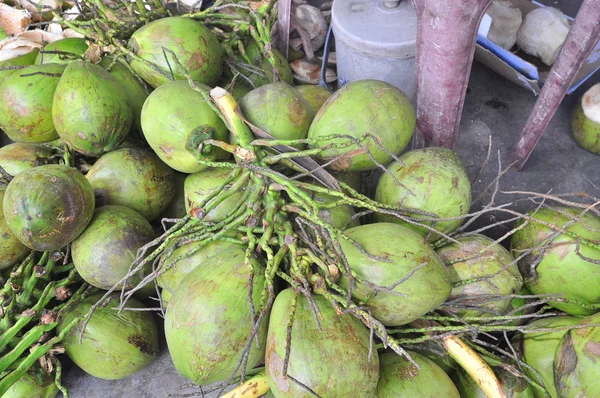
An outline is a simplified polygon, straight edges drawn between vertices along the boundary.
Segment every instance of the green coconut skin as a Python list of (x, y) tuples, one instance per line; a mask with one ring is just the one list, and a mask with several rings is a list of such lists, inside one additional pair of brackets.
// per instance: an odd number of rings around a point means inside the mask
[[(155, 88), (171, 81), (168, 77), (172, 70), (174, 80), (187, 80), (178, 62), (182, 64), (193, 80), (211, 86), (218, 81), (222, 73), (223, 53), (219, 42), (215, 34), (201, 23), (188, 18), (178, 17), (170, 17), (156, 20), (145, 25), (132, 34), (128, 46), (134, 54), (147, 61), (152, 63), (166, 74), (166, 76), (158, 72), (145, 63), (134, 58), (129, 61), (133, 70), (151, 86)], [(171, 51), (174, 53), (163, 52), (163, 48)]]
[(175, 186), (175, 193), (171, 201), (164, 211), (160, 214), (159, 218), (162, 219), (164, 218), (175, 219), (183, 218), (187, 213), (185, 194), (185, 181), (188, 176), (187, 174), (175, 172), (175, 180), (174, 178)]
[(156, 218), (169, 204), (175, 193), (174, 171), (167, 166), (150, 150), (135, 148), (122, 148), (108, 153), (101, 157), (92, 167), (86, 175), (94, 190), (99, 207), (105, 205), (122, 205), (135, 210), (150, 221)]
[(65, 69), (64, 65), (53, 64), (33, 65), (19, 70), (15, 73), (0, 86), (0, 127), (13, 142), (38, 143), (51, 141), (59, 137), (52, 119), (53, 98), (62, 74)]
[(38, 369), (39, 375), (34, 374), (33, 376), (28, 373), (26, 374), (9, 388), (2, 396), (2, 398), (54, 398), (58, 395), (59, 391), (58, 387), (55, 385), (53, 377), (45, 376), (41, 373), (42, 371)]
[[(26, 256), (30, 252), (29, 248), (20, 242), (18, 238), (14, 235), (6, 223), (4, 215), (2, 211), (0, 211), (0, 270), (1, 270), (11, 267), (16, 264)], [(0, 188), (0, 203), (3, 202), (5, 190), (5, 188)]]
[[(261, 68), (264, 73), (264, 76), (256, 73), (243, 70), (239, 71), (248, 77), (255, 87), (259, 87), (263, 85), (275, 82), (274, 79), (272, 67), (270, 61), (263, 55), (255, 41), (251, 41), (245, 48), (246, 54), (251, 62), (256, 67)], [(293, 82), (293, 73), (289, 64), (284, 55), (276, 49), (272, 48), (271, 50), (275, 60), (276, 69), (279, 76), (279, 81), (287, 83), (292, 86)], [(242, 59), (239, 61), (246, 63), (246, 59)]]
[[(318, 214), (319, 218), (338, 229), (342, 230), (360, 225), (359, 219), (352, 220), (352, 217), (356, 214), (352, 206), (346, 204), (344, 205), (339, 205), (326, 209), (321, 209)], [(311, 192), (311, 196), (313, 201), (321, 203), (331, 203), (336, 201), (336, 198), (320, 192)]]
[[(479, 317), (505, 315), (510, 309), (512, 298), (500, 300), (482, 302), (480, 296), (501, 295), (505, 296), (517, 294), (523, 285), (523, 279), (519, 271), (517, 264), (511, 254), (504, 247), (485, 236), (479, 234), (457, 239), (458, 243), (452, 243), (437, 250), (439, 256), (448, 268), (453, 288), (449, 299), (469, 299), (464, 304), (481, 308), (481, 310), (456, 310), (456, 314), (461, 317)], [(457, 285), (462, 281), (482, 278), (475, 282), (463, 285)]]
[[(400, 157), (401, 162), (395, 161), (388, 166), (389, 173), (383, 173), (377, 184), (375, 195), (375, 200), (388, 205), (418, 210), (434, 214), (441, 218), (448, 218), (465, 216), (468, 212), (471, 205), (471, 185), (462, 161), (454, 151), (444, 148), (427, 148), (409, 151)], [(378, 214), (375, 219), (380, 222), (392, 222), (405, 225), (428, 237), (428, 241), (434, 241), (440, 238), (439, 234), (431, 233), (427, 228), (410, 224), (392, 216)], [(422, 224), (428, 225), (443, 233), (450, 233), (462, 224), (463, 219), (452, 221), (446, 221), (436, 222), (434, 226), (431, 221), (423, 221)], [(416, 213), (413, 218), (419, 218)]]
[[(368, 257), (349, 241), (340, 239), (341, 247), (354, 274), (361, 279), (379, 286), (390, 286), (414, 272), (407, 280), (392, 289), (400, 295), (379, 291), (373, 298), (374, 289), (366, 284), (358, 282), (352, 292), (354, 299), (358, 301), (371, 297), (366, 303), (372, 311), (372, 315), (386, 326), (398, 326), (406, 324), (441, 305), (449, 297), (451, 290), (450, 277), (444, 264), (422, 236), (407, 228), (396, 224), (381, 223), (358, 226), (345, 231), (346, 235), (355, 241), (370, 255), (385, 258), (388, 262)], [(348, 279), (343, 275), (339, 283), (345, 289), (348, 285)], [(424, 263), (426, 264), (416, 271), (413, 270)]]
[[(293, 87), (286, 83), (280, 82), (263, 85), (251, 91), (240, 101), (239, 106), (247, 120), (251, 123), (279, 140), (291, 140), (306, 139), (314, 114), (308, 103)], [(301, 149), (304, 145), (294, 145)]]
[[(498, 378), (504, 392), (506, 398), (534, 398), (534, 388), (525, 379), (516, 377), (510, 373), (499, 367), (493, 367), (492, 369)], [(458, 369), (456, 373), (452, 376), (452, 380), (460, 393), (460, 397), (465, 398), (487, 398), (487, 396), (470, 376), (462, 369)]]
[(61, 139), (76, 151), (88, 156), (98, 156), (117, 148), (129, 133), (133, 119), (133, 110), (129, 103), (127, 95), (123, 95), (124, 87), (108, 72), (100, 66), (84, 61), (73, 61), (68, 64), (56, 89), (52, 109), (52, 115), (55, 127)]
[(449, 376), (445, 373), (443, 369), (427, 358), (413, 351), (407, 351), (410, 356), (420, 367), (420, 369), (415, 366), (411, 362), (395, 353), (384, 353), (379, 356), (380, 366), (380, 376), (378, 386), (378, 398), (414, 397), (425, 398), (436, 398), (440, 397), (451, 398), (462, 398)]
[[(116, 380), (125, 378), (145, 368), (155, 360), (159, 351), (158, 332), (155, 320), (150, 311), (119, 311), (114, 309), (119, 306), (119, 297), (113, 294), (106, 306), (97, 308), (86, 327), (81, 343), (80, 336), (84, 321), (79, 322), (67, 333), (63, 342), (67, 354), (72, 361), (84, 371), (90, 375), (105, 380)], [(100, 300), (103, 294), (96, 294), (88, 297), (71, 310), (60, 322), (57, 328), (58, 334), (74, 319), (88, 313), (91, 306)], [(143, 304), (135, 299), (128, 299), (127, 308), (145, 308)]]
[[(34, 63), (37, 65), (53, 63), (60, 64), (67, 64), (78, 58), (78, 56), (83, 56), (87, 50), (88, 46), (85, 39), (81, 38), (65, 38), (48, 44), (38, 53)], [(66, 53), (70, 54), (52, 54), (44, 53), (44, 51), (58, 51)]]
[[(80, 236), (73, 241), (71, 249), (74, 266), (83, 279), (90, 284), (101, 289), (108, 290), (119, 283), (122, 278), (128, 273), (130, 266), (137, 257), (137, 250), (155, 238), (153, 228), (145, 218), (134, 210), (123, 206), (113, 205), (98, 207), (90, 223)], [(151, 271), (151, 263), (148, 266), (129, 280), (126, 286), (131, 289), (145, 276)]]
[[(308, 138), (314, 140), (314, 147), (321, 148), (331, 144), (344, 144), (348, 142), (348, 138), (330, 138), (334, 134), (349, 136), (359, 140), (361, 144), (369, 153), (355, 144), (342, 148), (332, 148), (321, 151), (320, 157), (326, 161), (342, 156), (328, 167), (334, 171), (363, 171), (377, 168), (377, 164), (372, 161), (369, 154), (380, 164), (387, 165), (394, 158), (380, 147), (396, 155), (400, 154), (408, 144), (415, 129), (416, 117), (414, 109), (406, 95), (399, 89), (385, 82), (374, 80), (361, 80), (346, 85), (330, 97), (318, 111), (310, 127)], [(378, 145), (366, 134), (373, 136), (380, 143)]]
[(23, 172), (16, 176), (9, 184), (6, 189), (3, 202), (3, 210), (6, 222), (13, 233), (22, 243), (33, 250), (42, 251), (57, 250), (71, 242), (83, 231), (92, 218), (95, 204), (93, 188), (82, 174), (74, 168), (62, 165), (44, 165)]
[[(598, 380), (599, 373), (598, 368), (600, 357), (600, 326), (590, 326), (585, 328), (571, 329), (564, 334), (556, 350), (554, 360), (554, 381), (558, 398), (600, 397), (600, 384)], [(593, 324), (598, 325), (600, 321), (600, 312), (582, 320), (579, 325)]]
[(575, 107), (572, 114), (571, 124), (573, 136), (575, 140), (580, 146), (589, 151), (600, 155), (600, 123), (594, 121), (587, 118), (583, 110), (581, 101), (579, 101)]
[(6, 172), (12, 176), (15, 176), (22, 172), (38, 166), (46, 164), (51, 162), (51, 157), (54, 153), (51, 149), (39, 144), (23, 143), (14, 143), (0, 147), (0, 165)]
[(181, 246), (174, 250), (165, 260), (165, 265), (169, 265), (173, 262), (169, 269), (157, 278), (157, 282), (162, 289), (163, 295), (166, 291), (171, 295), (176, 293), (181, 282), (194, 270), (199, 267), (212, 267), (216, 263), (220, 263), (219, 258), (230, 252), (238, 253), (238, 247), (231, 243), (220, 241), (215, 241), (204, 246), (198, 242), (192, 242)]
[[(184, 184), (186, 213), (191, 213), (199, 210), (201, 202), (215, 191), (219, 186), (225, 182), (231, 173), (231, 169), (227, 168), (208, 168), (193, 174), (188, 175)], [(224, 200), (204, 216), (205, 221), (217, 222), (228, 216), (234, 210), (240, 206), (244, 192), (240, 190), (234, 193), (228, 198)], [(229, 191), (229, 187), (225, 187), (225, 192)]]
[[(207, 385), (214, 382), (228, 379), (234, 372), (240, 359), (253, 325), (251, 309), (248, 302), (248, 281), (252, 271), (245, 262), (245, 246), (230, 244), (207, 267), (201, 266), (189, 273), (169, 299), (165, 320), (165, 334), (170, 354), (176, 369), (181, 375), (199, 385)], [(268, 320), (259, 326), (256, 342), (252, 344), (248, 357), (247, 368), (252, 369), (264, 359), (266, 333)], [(254, 258), (251, 262), (254, 269), (253, 288), (252, 298), (255, 305), (259, 304), (264, 279), (262, 266)]]
[[(194, 157), (185, 149), (187, 140), (190, 133), (199, 126), (206, 125), (214, 127), (216, 131), (216, 140), (228, 141), (229, 133), (224, 123), (205, 100), (202, 94), (193, 90), (187, 81), (177, 81), (165, 84), (152, 92), (144, 104), (141, 115), (141, 122), (143, 133), (149, 144), (163, 162), (179, 172), (191, 174), (203, 170), (207, 166), (200, 165)], [(224, 156), (224, 151), (217, 150), (208, 159), (215, 160)], [(200, 88), (209, 91), (210, 87), (199, 84)]]
[(311, 107), (314, 113), (316, 114), (325, 102), (331, 97), (332, 93), (328, 90), (320, 86), (314, 85), (299, 85), (294, 88), (303, 96), (303, 98), (307, 101)]
[[(523, 357), (523, 361), (533, 368), (537, 371), (537, 375), (529, 369), (525, 368), (526, 373), (534, 380), (537, 380), (538, 374), (551, 398), (558, 398), (554, 381), (554, 375), (553, 368), (556, 349), (559, 345), (563, 336), (567, 333), (566, 329), (553, 332), (547, 332), (527, 333), (522, 335), (520, 343)], [(530, 323), (531, 328), (557, 328), (578, 325), (583, 319), (571, 316), (556, 316), (547, 318), (535, 320)], [(547, 397), (546, 393), (534, 387), (533, 391), (535, 398), (542, 398)]]
[[(369, 331), (360, 321), (349, 314), (337, 314), (331, 303), (321, 296), (312, 296), (318, 310), (321, 330), (316, 323), (307, 299), (300, 294), (298, 298), (291, 327), (291, 344), (287, 374), (305, 385), (322, 397), (344, 397), (371, 398), (377, 396), (377, 384), (379, 377), (379, 361), (376, 349), (369, 358)], [(287, 333), (295, 292), (289, 287), (278, 294), (273, 305), (269, 326), (265, 359), (265, 369), (269, 386), (276, 398), (306, 398), (315, 396), (283, 374)]]
[(148, 96), (146, 88), (131, 72), (126, 66), (119, 62), (113, 63), (112, 57), (104, 57), (99, 64), (101, 66), (107, 70), (122, 86), (124, 91), (128, 98), (131, 107), (133, 111), (133, 125), (141, 134), (141, 111)]
[[(552, 247), (546, 248), (533, 274), (530, 265), (536, 263), (540, 253), (537, 249), (519, 261), (520, 270), (526, 282), (526, 287), (534, 294), (563, 294), (564, 298), (581, 302), (588, 305), (596, 305), (600, 303), (600, 278), (598, 278), (598, 265), (583, 259), (577, 253), (577, 239), (587, 239), (596, 242), (600, 241), (600, 218), (589, 212), (582, 217), (580, 222), (570, 224), (566, 229), (567, 234), (559, 234), (551, 243)], [(522, 228), (523, 220), (517, 221), (517, 230), (511, 237), (511, 248), (515, 259), (530, 249), (540, 244), (556, 232), (551, 228), (536, 221), (544, 222), (560, 228), (567, 224), (572, 218), (578, 217), (583, 209), (565, 208), (540, 208), (535, 214), (533, 209), (527, 214), (534, 219)], [(571, 315), (592, 315), (596, 310), (583, 307), (575, 303), (570, 303), (551, 301), (550, 305)], [(600, 260), (600, 249), (581, 243), (579, 250), (582, 256), (595, 260)]]
[[(30, 52), (4, 61), (0, 61), (0, 69), (2, 69), (14, 66), (28, 66), (33, 65), (36, 58), (39, 52), (39, 49), (35, 49)], [(4, 83), (12, 74), (23, 69), (9, 69), (5, 70), (0, 70), (0, 85)]]

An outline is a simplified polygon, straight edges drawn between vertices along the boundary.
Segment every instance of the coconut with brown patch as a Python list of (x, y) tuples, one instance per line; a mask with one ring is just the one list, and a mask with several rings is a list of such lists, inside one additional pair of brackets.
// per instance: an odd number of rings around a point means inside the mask
[(596, 326), (600, 323), (600, 312), (582, 320), (579, 325), (595, 325), (578, 329), (572, 329), (566, 332), (556, 350), (554, 360), (554, 380), (558, 397), (565, 398), (600, 397), (600, 385), (598, 379), (600, 360), (600, 327)]
[(153, 220), (168, 206), (175, 193), (174, 171), (162, 162), (151, 150), (136, 148), (122, 148), (108, 153), (101, 157), (92, 167), (86, 175), (94, 190), (98, 205), (122, 205), (137, 211), (148, 220)]
[[(165, 320), (165, 334), (170, 354), (176, 369), (181, 375), (199, 385), (206, 385), (214, 382), (226, 380), (235, 373), (239, 375), (240, 369), (236, 367), (240, 362), (254, 325), (252, 310), (248, 301), (250, 275), (255, 274), (252, 280), (253, 293), (251, 298), (256, 306), (260, 302), (261, 286), (264, 282), (264, 271), (259, 262), (253, 258), (248, 265), (245, 260), (245, 246), (229, 243), (220, 252), (218, 256), (207, 258), (207, 263), (200, 264), (184, 278), (169, 300)], [(247, 368), (252, 369), (264, 359), (267, 318), (259, 325), (257, 334), (251, 343), (247, 359)]]
[[(141, 310), (128, 310), (120, 312), (114, 308), (119, 306), (119, 295), (112, 295), (108, 300), (105, 306), (101, 306), (94, 311), (82, 333), (86, 321), (83, 320), (70, 329), (63, 341), (66, 353), (73, 362), (88, 374), (104, 380), (116, 380), (125, 378), (145, 368), (155, 361), (159, 351), (158, 332), (156, 324), (152, 314), (148, 311), (143, 311), (144, 305), (134, 299), (129, 299), (127, 307)], [(74, 320), (87, 314), (91, 307), (101, 299), (102, 294), (95, 294), (89, 296), (72, 308), (67, 313), (59, 322), (57, 329), (59, 333)]]
[[(342, 250), (353, 273), (358, 280), (351, 293), (355, 300), (368, 306), (373, 316), (387, 326), (398, 326), (406, 324), (435, 309), (447, 299), (451, 291), (450, 277), (442, 261), (421, 235), (403, 226), (389, 223), (379, 223), (360, 226), (344, 231), (347, 236), (362, 247), (363, 251), (359, 250), (351, 240), (339, 239)], [(339, 283), (345, 290), (350, 282), (344, 274)]]
[[(173, 80), (185, 80), (188, 72), (192, 79), (207, 85), (212, 85), (221, 77), (222, 69), (223, 53), (219, 42), (215, 33), (199, 22), (189, 18), (179, 17), (169, 17), (156, 20), (144, 25), (134, 33), (129, 40), (128, 48), (145, 62), (135, 58), (130, 59), (131, 68), (151, 86), (155, 88)], [(154, 67), (149, 66), (146, 62), (151, 63)]]
[[(375, 198), (378, 202), (400, 208), (417, 210), (423, 213), (411, 214), (412, 219), (422, 225), (416, 225), (390, 215), (382, 214), (376, 214), (376, 220), (380, 222), (390, 222), (402, 224), (420, 233), (430, 241), (436, 241), (441, 236), (430, 229), (448, 234), (463, 224), (463, 217), (468, 214), (471, 204), (471, 185), (465, 168), (461, 160), (454, 151), (444, 148), (424, 148), (406, 152), (396, 161), (389, 165), (388, 172), (383, 173), (377, 184)], [(433, 215), (438, 218), (453, 218), (448, 220), (430, 221)]]
[(87, 179), (76, 169), (62, 165), (44, 165), (24, 171), (15, 177), (7, 186), (3, 202), (3, 210), (6, 222), (13, 233), (20, 241), (31, 249), (41, 251), (58, 250), (74, 240), (85, 229), (92, 217), (95, 204), (93, 189)]
[[(523, 279), (518, 269), (517, 263), (512, 256), (504, 247), (485, 236), (477, 234), (466, 237), (458, 238), (456, 243), (452, 243), (437, 249), (437, 253), (447, 266), (453, 287), (447, 306), (451, 311), (462, 317), (495, 317), (505, 315), (511, 307), (512, 296), (518, 293), (523, 284)], [(486, 322), (482, 318), (481, 322)]]
[[(303, 295), (289, 288), (278, 294), (273, 305), (268, 332), (265, 359), (266, 374), (269, 386), (277, 398), (315, 397), (308, 389), (322, 397), (342, 397), (371, 398), (377, 396), (377, 384), (379, 377), (379, 363), (377, 350), (370, 351), (369, 330), (357, 319), (350, 314), (337, 313), (328, 301), (322, 296), (312, 296), (318, 315), (319, 324), (316, 323), (309, 302)], [(291, 345), (286, 344), (289, 326), (291, 329)], [(287, 375), (283, 372), (287, 358)], [(294, 322), (289, 323), (291, 314)]]
[(408, 98), (401, 90), (383, 81), (371, 80), (361, 80), (349, 84), (340, 89), (325, 102), (316, 115), (308, 133), (308, 138), (313, 141), (312, 147), (323, 149), (319, 157), (327, 161), (336, 159), (329, 167), (335, 171), (358, 171), (376, 169), (378, 164), (387, 165), (392, 161), (394, 155), (399, 155), (409, 142), (415, 129), (416, 119), (415, 111)]
[(600, 217), (581, 209), (562, 207), (531, 209), (527, 214), (530, 219), (521, 218), (517, 222), (517, 228), (511, 239), (511, 249), (515, 258), (520, 257), (519, 268), (525, 280), (526, 287), (534, 294), (556, 294), (561, 296), (562, 300), (550, 301), (550, 305), (571, 315), (590, 315), (596, 311), (592, 306), (600, 304), (600, 280), (598, 276), (598, 265), (594, 263), (600, 260), (600, 249), (597, 244), (600, 240)]
[(126, 95), (123, 95), (123, 86), (108, 72), (104, 68), (86, 61), (73, 61), (68, 64), (56, 89), (52, 107), (52, 118), (57, 132), (61, 139), (76, 151), (89, 156), (98, 156), (115, 149), (121, 144), (129, 133), (133, 119), (133, 111)]
[(40, 143), (54, 140), (59, 137), (53, 121), (52, 111), (53, 107), (53, 99), (65, 68), (64, 65), (49, 64), (45, 65), (34, 65), (18, 70), (0, 86), (0, 127), (13, 142)]

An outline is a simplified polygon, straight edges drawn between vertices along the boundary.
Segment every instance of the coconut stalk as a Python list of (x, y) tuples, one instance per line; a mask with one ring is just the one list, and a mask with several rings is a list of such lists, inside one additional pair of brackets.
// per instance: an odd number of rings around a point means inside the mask
[(424, 138), (425, 146), (438, 146), (451, 148), (455, 146), (475, 48), (477, 30), (485, 11), (493, 0), (413, 0), (417, 13), (418, 21), (416, 55), (416, 96), (417, 126)]
[(556, 60), (528, 119), (521, 135), (513, 147), (512, 154), (510, 161), (517, 170), (521, 171), (550, 122), (562, 100), (566, 94), (576, 75), (589, 56), (600, 36), (600, 2), (596, 0), (584, 0), (559, 54)]

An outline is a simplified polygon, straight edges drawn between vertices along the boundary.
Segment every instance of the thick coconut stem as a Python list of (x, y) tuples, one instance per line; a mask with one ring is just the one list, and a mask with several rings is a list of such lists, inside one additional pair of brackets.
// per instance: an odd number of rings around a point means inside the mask
[(262, 396), (269, 391), (269, 387), (266, 376), (264, 371), (263, 371), (248, 380), (239, 386), (227, 393), (221, 396), (221, 398), (257, 398)]
[(254, 138), (250, 130), (238, 113), (239, 111), (238, 105), (232, 95), (224, 89), (220, 87), (216, 87), (210, 91), (210, 95), (225, 118), (227, 122), (229, 129), (236, 139), (236, 141), (240, 146), (233, 154), (245, 163), (250, 163), (254, 161), (255, 155), (251, 148), (250, 144)]
[(442, 344), (448, 353), (473, 379), (489, 398), (506, 398), (499, 381), (494, 373), (487, 363), (472, 349), (458, 337), (454, 336), (449, 336), (442, 339)]

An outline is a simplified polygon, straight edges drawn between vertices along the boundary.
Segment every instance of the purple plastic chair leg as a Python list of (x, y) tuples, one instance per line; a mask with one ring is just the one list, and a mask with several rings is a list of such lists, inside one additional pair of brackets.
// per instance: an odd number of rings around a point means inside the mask
[(426, 146), (454, 147), (456, 140), (475, 48), (477, 31), (482, 17), (492, 0), (412, 0), (417, 10), (418, 20), (416, 59), (416, 75), (417, 127), (422, 134)]
[(512, 152), (510, 160), (518, 170), (521, 170), (547, 127), (578, 72), (594, 47), (600, 37), (600, 0), (584, 0), (560, 52), (556, 60), (528, 119), (523, 131)]

